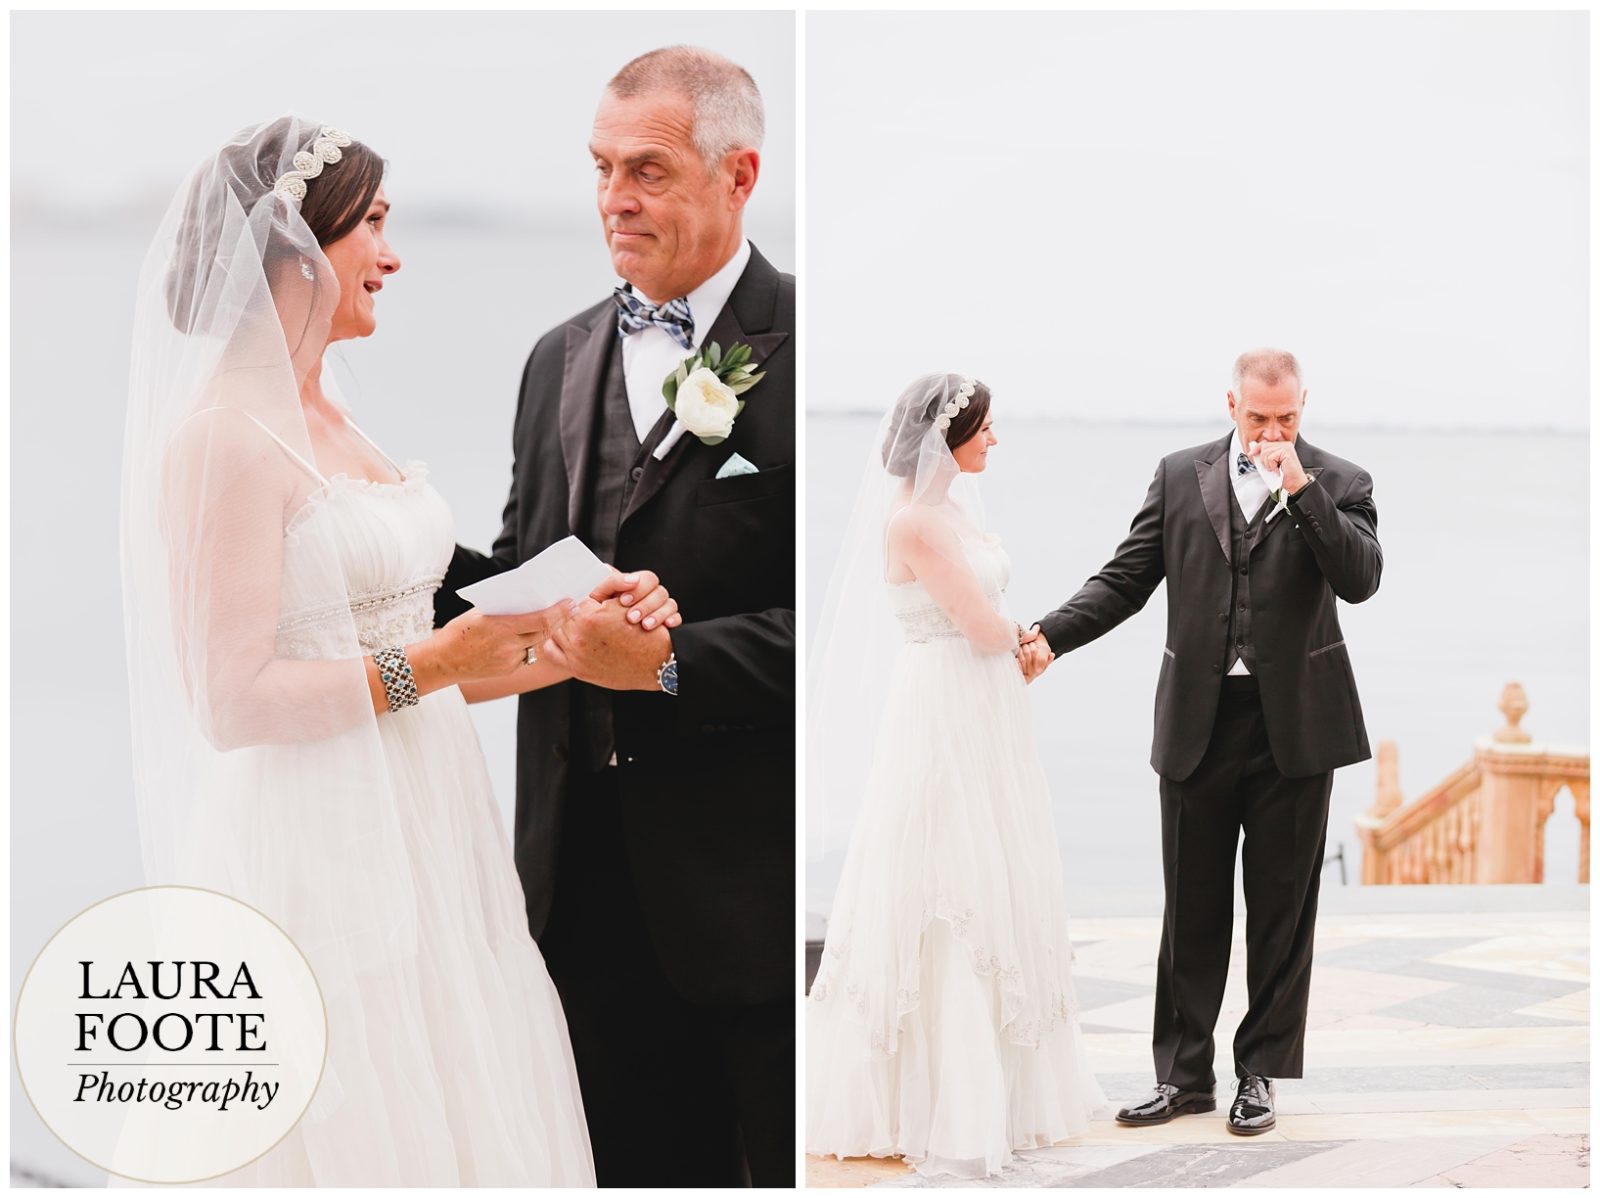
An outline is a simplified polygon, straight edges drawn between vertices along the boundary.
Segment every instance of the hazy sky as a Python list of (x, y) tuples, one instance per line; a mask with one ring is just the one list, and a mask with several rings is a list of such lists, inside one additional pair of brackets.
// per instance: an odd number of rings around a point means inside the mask
[[(751, 71), (766, 99), (768, 134), (762, 199), (792, 196), (794, 175), (794, 17), (788, 13), (283, 12), (14, 13), (11, 18), (13, 200), (30, 210), (42, 202), (95, 214), (154, 202), (158, 215), (186, 171), (234, 130), (290, 110), (342, 127), (379, 149), (391, 163), (391, 187), (405, 202), (433, 211), (545, 213), (557, 219), (590, 217), (571, 205), (570, 178), (591, 169), (583, 150), (600, 88), (627, 59), (653, 48), (687, 41), (720, 50)], [(763, 215), (791, 222), (792, 203)], [(33, 106), (49, 119), (29, 119)]]
[(1256, 343), (1282, 344), (1301, 355), (1312, 397), (1307, 422), (1410, 426), (1588, 427), (1587, 14), (1427, 13), (813, 14), (808, 18), (807, 233), (811, 361), (813, 408), (883, 410), (907, 379), (932, 368), (973, 372), (997, 387), (997, 410), (1133, 420), (1188, 419), (1220, 407), (1233, 356)]

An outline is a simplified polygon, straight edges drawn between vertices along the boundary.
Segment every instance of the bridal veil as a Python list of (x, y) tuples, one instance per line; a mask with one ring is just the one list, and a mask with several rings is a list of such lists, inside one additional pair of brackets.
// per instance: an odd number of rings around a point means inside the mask
[[(993, 616), (992, 606), (974, 577), (966, 547), (985, 536), (985, 518), (975, 476), (961, 471), (945, 438), (951, 420), (970, 404), (975, 383), (960, 374), (936, 373), (915, 378), (885, 413), (870, 444), (857, 495), (833, 569), (808, 658), (807, 811), (808, 887), (814, 901), (830, 893), (857, 818), (886, 701), (889, 675), (903, 638), (887, 596), (890, 536), (897, 531), (915, 534), (925, 550), (919, 580), (935, 595), (958, 626)], [(947, 696), (953, 719), (963, 700), (959, 694)]]
[[(202, 886), (241, 899), (277, 922), (308, 956), (319, 982), (330, 1025), (330, 1053), (321, 1086), (298, 1131), (292, 1176), (339, 1181), (341, 1162), (387, 1160), (398, 1177), (430, 1176), (449, 1145), (425, 1125), (427, 1109), (411, 1095), (382, 1092), (371, 1058), (404, 1055), (415, 1030), (417, 921), (414, 887), (356, 633), (335, 523), (317, 519), (328, 489), (317, 471), (300, 401), (301, 386), (321, 362), (340, 288), (300, 209), (306, 181), (350, 158), (350, 138), (315, 122), (286, 116), (240, 132), (193, 170), (169, 206), (141, 270), (134, 327), (123, 469), (121, 546), (136, 798), (147, 882)], [(417, 1090), (427, 1089), (426, 1062), (418, 1061)]]

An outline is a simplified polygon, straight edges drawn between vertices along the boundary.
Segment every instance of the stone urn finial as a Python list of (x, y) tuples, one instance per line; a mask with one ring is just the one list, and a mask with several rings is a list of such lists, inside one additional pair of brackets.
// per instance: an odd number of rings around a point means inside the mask
[(1505, 686), (1498, 707), (1507, 719), (1507, 725), (1493, 734), (1493, 739), (1499, 742), (1526, 743), (1531, 741), (1531, 734), (1519, 726), (1520, 722), (1530, 706), (1523, 688), (1518, 682), (1510, 682)]

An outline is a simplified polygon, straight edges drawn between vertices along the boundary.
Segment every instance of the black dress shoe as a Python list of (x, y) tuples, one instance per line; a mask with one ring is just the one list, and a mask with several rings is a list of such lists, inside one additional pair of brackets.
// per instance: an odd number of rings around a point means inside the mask
[(1133, 1126), (1161, 1124), (1182, 1115), (1214, 1111), (1216, 1107), (1214, 1093), (1207, 1091), (1187, 1091), (1166, 1083), (1158, 1083), (1148, 1097), (1120, 1109), (1116, 1117), (1118, 1123)]
[(1254, 1075), (1248, 1075), (1239, 1081), (1237, 1093), (1228, 1116), (1228, 1127), (1231, 1132), (1241, 1135), (1256, 1135), (1271, 1130), (1275, 1125), (1275, 1086), (1270, 1079)]

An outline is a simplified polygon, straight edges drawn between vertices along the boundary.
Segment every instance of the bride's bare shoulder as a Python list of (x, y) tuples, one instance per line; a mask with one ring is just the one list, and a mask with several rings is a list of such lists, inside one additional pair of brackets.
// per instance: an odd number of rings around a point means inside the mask
[(886, 527), (886, 541), (892, 555), (901, 556), (914, 556), (918, 551), (945, 546), (955, 537), (947, 519), (926, 504), (907, 503), (890, 513)]

